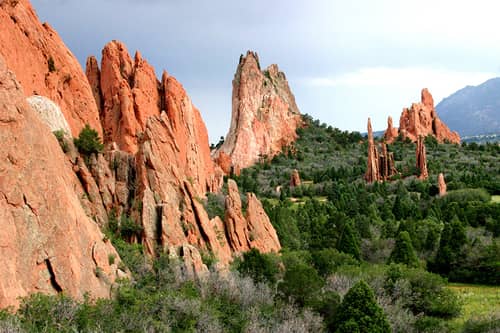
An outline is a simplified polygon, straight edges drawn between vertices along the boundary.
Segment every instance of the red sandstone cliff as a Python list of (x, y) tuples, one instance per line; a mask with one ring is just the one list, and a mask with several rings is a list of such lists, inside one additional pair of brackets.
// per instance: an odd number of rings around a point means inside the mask
[(0, 53), (3, 57), (8, 68), (12, 70), (23, 87), (26, 96), (41, 95), (48, 97), (59, 105), (71, 129), (73, 136), (77, 136), (87, 122), (100, 133), (102, 132), (98, 111), (89, 85), (80, 65), (77, 60), (63, 42), (55, 30), (50, 27), (47, 23), (41, 24), (28, 0), (10, 1), (0, 1)]
[(397, 138), (399, 133), (403, 139), (408, 138), (415, 143), (420, 135), (424, 136), (433, 135), (440, 142), (448, 141), (452, 143), (460, 143), (460, 137), (457, 132), (453, 132), (441, 121), (436, 112), (434, 106), (434, 101), (432, 96), (428, 90), (424, 88), (421, 93), (421, 103), (413, 103), (410, 108), (404, 108), (400, 118), (400, 123), (399, 132), (392, 127), (392, 118), (389, 117), (388, 124), (388, 128), (384, 135), (386, 142), (391, 143)]
[(222, 152), (231, 157), (231, 165), (236, 172), (242, 168), (249, 167), (263, 157), (271, 158), (296, 139), (296, 130), (302, 123), (300, 113), (284, 73), (279, 70), (277, 65), (271, 65), (266, 70), (261, 71), (257, 54), (249, 51), (245, 57), (241, 57), (233, 82), (232, 109), (231, 126), (223, 144), (214, 154), (215, 158)]
[[(201, 274), (207, 271), (201, 260), (200, 251), (211, 251), (225, 267), (237, 253), (255, 247), (263, 252), (278, 251), (280, 247), (275, 231), (257, 198), (252, 194), (247, 195), (247, 214), (243, 213), (236, 184), (230, 184), (231, 192), (226, 202), (235, 202), (239, 210), (228, 204), (226, 208), (242, 219), (210, 219), (202, 204), (206, 191), (217, 191), (222, 187), (223, 171), (211, 161), (207, 132), (200, 114), (192, 104), (182, 85), (166, 73), (158, 81), (154, 69), (137, 52), (133, 61), (122, 42), (113, 41), (104, 47), (101, 68), (93, 56), (87, 60), (86, 79), (81, 68), (54, 31), (46, 25), (41, 25), (27, 0), (0, 2), (0, 20), (2, 24), (1, 49), (29, 90), (52, 98), (30, 98), (37, 112), (27, 105), (20, 86), (0, 62), (0, 136), (3, 144), (0, 152), (0, 247), (5, 248), (7, 255), (1, 258), (4, 269), (0, 275), (0, 307), (17, 303), (17, 297), (36, 291), (47, 292), (65, 292), (78, 298), (88, 291), (94, 296), (106, 297), (117, 274), (119, 259), (111, 266), (108, 257), (117, 255), (110, 243), (104, 241), (98, 226), (105, 226), (111, 213), (127, 216), (142, 226), (143, 231), (130, 237), (130, 242), (142, 242), (150, 255), (159, 249), (183, 258), (189, 275)], [(54, 126), (63, 126), (67, 122), (75, 136), (86, 122), (104, 135), (105, 152), (82, 158), (69, 137), (63, 139), (67, 146), (64, 153), (51, 132)], [(271, 66), (269, 75), (274, 78), (277, 90), (283, 89), (284, 76)], [(285, 100), (269, 98), (270, 107)], [(20, 32), (28, 39), (16, 42)], [(26, 51), (26, 59), (14, 55)], [(242, 234), (233, 233), (234, 228), (242, 229)]]
[(381, 144), (381, 152), (379, 152), (374, 140), (372, 127), (370, 118), (368, 118), (367, 131), (368, 129), (368, 149), (367, 166), (367, 170), (365, 174), (365, 180), (370, 183), (372, 182), (386, 180), (390, 179), (392, 176), (397, 174), (394, 161), (394, 156), (392, 152), (388, 152), (385, 142)]
[[(95, 297), (108, 297), (111, 285), (117, 276), (119, 259), (117, 254), (109, 242), (103, 241), (104, 237), (96, 223), (87, 216), (82, 206), (81, 199), (85, 194), (72, 170), (72, 166), (65, 157), (57, 141), (50, 131), (26, 102), (21, 86), (0, 56), (0, 139), (2, 143), (0, 151), (0, 247), (2, 252), (0, 258), (0, 307), (19, 304), (19, 297), (35, 292), (56, 293), (64, 292), (80, 299), (86, 291)], [(114, 264), (110, 265), (109, 256), (116, 257)]]

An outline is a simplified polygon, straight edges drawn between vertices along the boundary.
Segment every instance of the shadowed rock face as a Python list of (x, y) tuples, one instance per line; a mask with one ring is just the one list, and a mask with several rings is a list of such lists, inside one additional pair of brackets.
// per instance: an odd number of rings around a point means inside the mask
[(404, 139), (408, 138), (415, 143), (419, 135), (424, 136), (433, 135), (440, 143), (447, 141), (454, 143), (460, 143), (460, 137), (457, 132), (452, 132), (439, 118), (435, 110), (433, 97), (428, 90), (424, 88), (421, 93), (421, 103), (413, 103), (410, 108), (404, 108), (400, 118), (400, 124), (399, 131), (392, 129), (392, 118), (388, 123), (388, 128), (384, 135), (386, 142), (391, 143), (397, 138), (398, 134)]
[(294, 142), (296, 138), (296, 130), (302, 123), (300, 114), (293, 95), (283, 72), (280, 72), (277, 65), (272, 65), (262, 72), (261, 70), (257, 54), (249, 51), (245, 57), (241, 57), (233, 82), (232, 107), (232, 114), (231, 125), (223, 145), (214, 153), (215, 158), (222, 152), (230, 156), (233, 170), (237, 171), (250, 166), (264, 157), (271, 158), (282, 151), (284, 147)]
[(78, 61), (63, 42), (57, 33), (46, 22), (42, 25), (28, 0), (18, 1), (0, 1), (0, 24), (1, 28), (0, 39), (0, 53), (3, 57), (7, 67), (15, 73), (27, 96), (36, 95), (46, 96), (59, 105), (70, 127), (73, 136), (77, 136), (86, 123), (102, 134), (98, 111), (86, 77)]
[[(64, 292), (74, 297), (81, 298), (85, 292), (90, 292), (93, 297), (108, 297), (111, 285), (119, 273), (118, 267), (119, 257), (109, 242), (103, 241), (104, 237), (96, 223), (86, 215), (80, 200), (85, 195), (73, 170), (48, 126), (42, 122), (37, 114), (27, 103), (21, 87), (14, 74), (8, 70), (4, 61), (0, 56), (0, 139), (2, 143), (0, 150), (0, 245), (2, 252), (0, 259), (0, 307), (19, 304), (18, 297), (27, 295), (34, 292), (55, 293)], [(113, 256), (117, 259), (110, 265), (108, 256)]]

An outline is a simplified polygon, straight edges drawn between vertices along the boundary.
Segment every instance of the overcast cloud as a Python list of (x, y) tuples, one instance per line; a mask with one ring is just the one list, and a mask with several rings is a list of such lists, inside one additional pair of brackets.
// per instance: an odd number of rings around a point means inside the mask
[(421, 88), (428, 87), (437, 102), (465, 85), (476, 85), (500, 73), (500, 2), (483, 0), (468, 1), (436, 0), (403, 1), (397, 0), (311, 0), (307, 1), (281, 0), (268, 1), (206, 0), (31, 0), (42, 21), (50, 22), (83, 65), (88, 54), (99, 56), (103, 46), (113, 38), (125, 42), (131, 54), (137, 49), (155, 67), (158, 76), (164, 68), (183, 84), (206, 121), (212, 143), (228, 131), (231, 112), (231, 83), (240, 55), (250, 49), (258, 52), (262, 66), (277, 63), (286, 74), (301, 111), (339, 128), (364, 131), (367, 117), (371, 117), (375, 129), (384, 129), (388, 115), (392, 115), (397, 123), (402, 108), (418, 100)]

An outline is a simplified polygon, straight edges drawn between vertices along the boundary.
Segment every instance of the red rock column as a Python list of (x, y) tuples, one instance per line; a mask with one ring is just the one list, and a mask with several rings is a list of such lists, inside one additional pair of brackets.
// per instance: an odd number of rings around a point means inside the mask
[(439, 197), (445, 196), (447, 192), (447, 188), (443, 173), (440, 173), (438, 176), (439, 195)]
[(372, 127), (370, 118), (368, 118), (368, 126), (367, 124), (368, 132), (368, 149), (367, 170), (365, 176), (365, 180), (370, 183), (376, 181), (380, 180), (379, 165), (379, 158), (377, 149), (374, 142)]
[(426, 150), (423, 136), (419, 136), (417, 139), (416, 152), (416, 167), (420, 170), (420, 174), (418, 178), (424, 180), (428, 178), (428, 174), (426, 156)]

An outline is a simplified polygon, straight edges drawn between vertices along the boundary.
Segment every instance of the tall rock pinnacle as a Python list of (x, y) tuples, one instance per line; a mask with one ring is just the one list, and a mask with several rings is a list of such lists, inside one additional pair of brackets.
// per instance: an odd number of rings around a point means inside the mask
[(302, 124), (300, 112), (295, 102), (295, 98), (290, 89), (284, 73), (279, 70), (277, 65), (271, 65), (265, 70), (261, 70), (258, 57), (256, 53), (248, 51), (246, 55), (241, 57), (233, 82), (232, 107), (232, 114), (231, 125), (224, 143), (214, 154), (216, 158), (222, 152), (230, 156), (233, 169), (236, 173), (239, 169), (248, 167), (263, 158), (270, 158), (282, 151), (283, 147), (291, 144), (296, 138), (296, 129)]
[(428, 178), (427, 162), (426, 157), (426, 150), (424, 142), (424, 137), (420, 135), (417, 139), (416, 148), (416, 166), (420, 173), (419, 178), (420, 179), (424, 180)]

